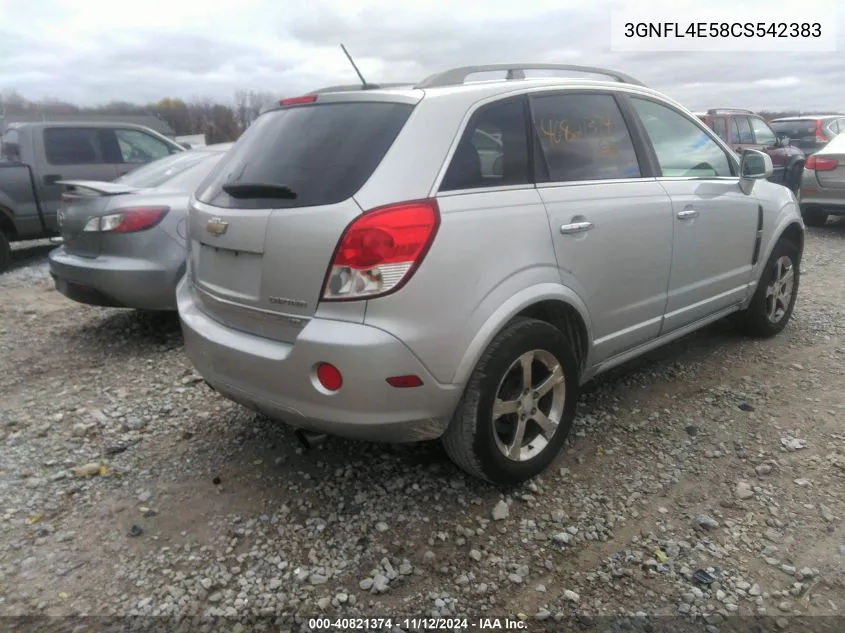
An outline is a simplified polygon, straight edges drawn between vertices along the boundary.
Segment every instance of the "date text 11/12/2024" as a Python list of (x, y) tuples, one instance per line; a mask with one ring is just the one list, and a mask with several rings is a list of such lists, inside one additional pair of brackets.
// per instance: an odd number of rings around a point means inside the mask
[(499, 618), (495, 617), (479, 618), (437, 618), (415, 617), (401, 617), (397, 618), (312, 618), (307, 621), (308, 630), (316, 633), (320, 631), (391, 631), (395, 626), (403, 629), (433, 631), (437, 630), (448, 631), (486, 631), (509, 630), (527, 630), (528, 622), (518, 618)]

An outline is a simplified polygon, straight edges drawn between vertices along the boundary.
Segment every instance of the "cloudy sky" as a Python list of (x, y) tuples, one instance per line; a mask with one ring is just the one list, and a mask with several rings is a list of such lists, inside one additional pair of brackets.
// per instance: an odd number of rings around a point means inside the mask
[[(265, 90), (286, 96), (337, 82), (350, 84), (357, 79), (337, 44), (344, 42), (370, 82), (416, 80), (436, 70), (460, 65), (514, 61), (537, 61), (600, 65), (626, 71), (695, 109), (715, 105), (775, 109), (787, 108), (845, 110), (845, 27), (845, 10), (825, 9), (823, 27), (836, 31), (838, 52), (788, 52), (612, 52), (611, 47), (611, 12), (622, 4), (613, 0), (574, 1), (570, 0), (423, 0), (405, 5), (395, 0), (146, 0), (139, 2), (84, 0), (0, 0), (0, 91), (14, 89), (30, 99), (54, 97), (86, 105), (115, 100), (150, 102), (168, 96), (188, 98), (197, 94), (229, 102), (237, 88)], [(710, 0), (704, 3), (711, 20), (735, 20), (737, 4), (760, 20), (770, 19), (771, 7), (778, 5), (818, 15), (819, 2)], [(670, 2), (675, 11), (687, 0)], [(653, 11), (643, 19), (661, 15)]]

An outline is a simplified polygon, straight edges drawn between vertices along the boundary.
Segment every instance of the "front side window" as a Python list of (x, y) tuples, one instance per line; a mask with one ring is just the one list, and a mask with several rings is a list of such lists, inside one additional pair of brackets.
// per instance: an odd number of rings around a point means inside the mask
[(482, 107), (473, 115), (452, 158), (439, 191), (448, 191), (489, 187), (526, 184), (531, 182), (529, 171), (528, 146), (524, 102), (521, 98), (493, 103)]
[(641, 176), (639, 164), (631, 137), (614, 97), (607, 94), (570, 94), (546, 95), (532, 98), (532, 116), (535, 132), (540, 141), (540, 146), (549, 181), (556, 182), (637, 178)]
[(776, 141), (775, 134), (765, 121), (756, 117), (750, 117), (751, 124), (756, 143), (770, 147), (774, 145)]
[(126, 163), (144, 164), (162, 158), (171, 154), (171, 148), (160, 140), (138, 130), (120, 129), (115, 131), (120, 150), (122, 161)]
[(727, 155), (717, 143), (691, 119), (671, 108), (653, 101), (637, 98), (631, 98), (631, 102), (640, 118), (653, 147), (663, 176), (674, 177), (696, 177), (700, 178), (727, 177), (733, 175), (731, 163)]
[(47, 162), (52, 165), (87, 165), (104, 163), (103, 152), (99, 131), (94, 128), (81, 128), (58, 127), (45, 129), (43, 135)]

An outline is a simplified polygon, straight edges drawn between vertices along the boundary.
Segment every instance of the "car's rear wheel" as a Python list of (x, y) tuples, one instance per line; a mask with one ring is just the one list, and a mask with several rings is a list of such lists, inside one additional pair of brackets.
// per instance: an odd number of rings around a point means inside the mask
[(806, 226), (817, 227), (825, 225), (829, 215), (821, 209), (816, 207), (809, 207), (811, 208), (802, 209), (802, 217)]
[(773, 250), (767, 262), (750, 305), (740, 316), (741, 328), (751, 336), (763, 338), (773, 336), (781, 332), (786, 326), (791, 316), (797, 296), (800, 278), (800, 253), (798, 247), (782, 237)]
[(5, 272), (11, 265), (12, 259), (10, 242), (7, 236), (0, 229), (0, 273)]
[(498, 484), (511, 485), (530, 479), (545, 470), (560, 451), (572, 427), (579, 390), (579, 373), (577, 359), (567, 338), (560, 330), (545, 322), (533, 319), (518, 319), (509, 324), (490, 344), (473, 372), (463, 397), (443, 438), (444, 447), (451, 459), (469, 474)]

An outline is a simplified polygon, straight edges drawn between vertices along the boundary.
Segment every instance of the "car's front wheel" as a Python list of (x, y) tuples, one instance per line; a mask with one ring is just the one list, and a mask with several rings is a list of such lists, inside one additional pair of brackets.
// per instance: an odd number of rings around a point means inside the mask
[(800, 252), (797, 246), (782, 237), (775, 246), (766, 264), (749, 307), (740, 316), (740, 323), (743, 330), (748, 334), (755, 337), (768, 337), (776, 335), (784, 329), (790, 319), (796, 301), (800, 278)]
[(2, 230), (0, 230), (0, 273), (4, 272), (11, 266), (12, 258), (10, 241), (9, 240)]
[(541, 320), (522, 318), (512, 322), (491, 342), (474, 371), (443, 440), (445, 449), (452, 460), (469, 474), (498, 484), (511, 485), (530, 479), (545, 470), (561, 450), (573, 423), (579, 389), (579, 372), (577, 359), (567, 338), (560, 330)]

